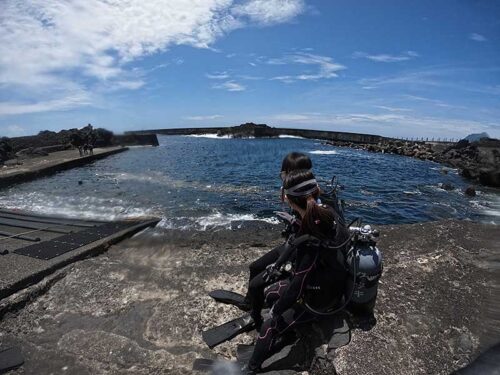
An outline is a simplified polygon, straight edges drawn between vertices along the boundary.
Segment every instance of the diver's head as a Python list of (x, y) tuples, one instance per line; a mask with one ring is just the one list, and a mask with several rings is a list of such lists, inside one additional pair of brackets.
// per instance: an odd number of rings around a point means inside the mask
[(306, 155), (302, 153), (296, 152), (292, 152), (288, 154), (283, 158), (280, 176), (283, 181), (288, 173), (295, 170), (303, 170), (301, 169), (307, 170), (312, 169), (312, 163), (310, 158)]
[(313, 173), (309, 170), (296, 170), (287, 174), (283, 183), (283, 192), (286, 200), (292, 209), (298, 212), (302, 218), (302, 222), (300, 232), (304, 234), (311, 234), (320, 238), (325, 238), (329, 236), (334, 227), (334, 216), (332, 210), (326, 206), (316, 204), (320, 193), (320, 189)]

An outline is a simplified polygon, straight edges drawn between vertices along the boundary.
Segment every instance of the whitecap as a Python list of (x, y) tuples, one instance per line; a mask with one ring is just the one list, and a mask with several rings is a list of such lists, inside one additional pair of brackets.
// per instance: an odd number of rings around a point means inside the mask
[(411, 195), (420, 195), (423, 194), (419, 191), (403, 191), (404, 194)]
[(278, 136), (280, 138), (299, 139), (305, 139), (305, 138), (300, 136), (288, 135), (283, 134)]
[(327, 155), (333, 155), (337, 154), (337, 151), (333, 150), (314, 150), (309, 152), (310, 154)]
[(230, 214), (232, 213), (225, 214), (217, 211), (212, 214), (198, 217), (185, 217), (167, 218), (165, 217), (157, 224), (157, 228), (168, 229), (205, 231), (208, 229), (233, 229), (233, 224), (238, 223), (238, 228), (241, 227), (241, 222), (253, 222), (257, 221), (264, 222), (275, 225), (281, 222), (275, 217), (258, 217), (252, 214)]
[(238, 222), (259, 221), (266, 222), (272, 224), (280, 224), (279, 220), (276, 218), (262, 218), (252, 214), (224, 214), (220, 212), (215, 213), (207, 216), (200, 217), (195, 219), (196, 224), (201, 230), (205, 230), (209, 228), (216, 227), (221, 227), (227, 229), (231, 229), (234, 222)]
[(229, 135), (218, 136), (217, 134), (210, 133), (206, 133), (208, 134), (196, 134), (186, 135), (186, 137), (204, 138), (217, 139), (230, 139), (233, 137)]

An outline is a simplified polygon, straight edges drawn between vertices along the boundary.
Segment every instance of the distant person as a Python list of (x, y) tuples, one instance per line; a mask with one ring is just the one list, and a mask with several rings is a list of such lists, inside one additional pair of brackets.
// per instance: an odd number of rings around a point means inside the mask
[(90, 155), (93, 155), (93, 149), (95, 146), (95, 145), (97, 138), (96, 131), (94, 130), (92, 130), (89, 135), (88, 142), (89, 147)]
[(80, 157), (82, 157), (84, 154), (84, 147), (85, 141), (78, 131), (70, 135), (70, 144), (74, 147), (78, 149)]

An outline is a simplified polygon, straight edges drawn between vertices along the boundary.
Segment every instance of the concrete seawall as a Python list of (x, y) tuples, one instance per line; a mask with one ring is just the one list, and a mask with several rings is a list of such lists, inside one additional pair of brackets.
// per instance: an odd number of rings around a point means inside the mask
[[(389, 140), (390, 138), (383, 137), (378, 135), (374, 135), (354, 133), (330, 131), (324, 131), (303, 129), (281, 128), (275, 128), (269, 127), (262, 136), (273, 136), (288, 135), (333, 141), (341, 141), (357, 143), (378, 143), (385, 139)], [(164, 129), (157, 129), (145, 130), (126, 132), (126, 134), (150, 134), (173, 135), (219, 134), (231, 133), (234, 128), (222, 127), (208, 127), (206, 128), (186, 128)], [(259, 136), (256, 131), (256, 136)]]
[[(17, 183), (25, 182), (53, 174), (60, 171), (65, 170), (87, 164), (100, 159), (129, 150), (125, 147), (116, 147), (114, 148), (101, 150), (97, 149), (94, 151), (94, 155), (90, 155), (82, 157), (78, 157), (78, 151), (74, 150), (50, 154), (49, 158), (53, 158), (53, 160), (47, 160), (44, 164), (35, 162), (40, 158), (29, 159), (25, 162), (27, 166), (17, 168), (10, 170), (0, 170), (0, 190)], [(66, 155), (69, 151), (75, 156), (58, 158), (57, 156), (63, 153)]]

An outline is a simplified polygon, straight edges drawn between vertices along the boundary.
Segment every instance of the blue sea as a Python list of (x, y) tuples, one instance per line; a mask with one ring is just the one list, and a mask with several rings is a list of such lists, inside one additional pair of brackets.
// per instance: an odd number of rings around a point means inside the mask
[[(212, 135), (200, 136), (159, 136), (160, 147), (133, 147), (129, 151), (106, 158), (95, 163), (0, 191), (0, 206), (65, 216), (108, 220), (146, 215), (154, 215), (163, 218), (158, 228), (173, 228), (203, 230), (221, 228), (237, 228), (249, 222), (260, 221), (279, 223), (272, 212), (287, 209), (279, 200), (280, 184), (279, 174), (282, 158), (291, 151), (300, 151), (310, 156), (313, 162), (313, 170), (325, 189), (334, 175), (342, 187), (339, 195), (345, 202), (345, 213), (348, 218), (362, 217), (365, 223), (380, 224), (414, 223), (453, 218), (500, 223), (500, 190), (476, 186), (478, 196), (470, 198), (464, 195), (463, 190), (472, 183), (459, 176), (456, 170), (447, 168), (435, 163), (395, 155), (379, 154), (327, 145), (321, 141), (296, 138), (262, 139), (242, 139), (218, 138)], [(443, 183), (451, 183), (455, 189), (447, 192), (439, 187)]]

